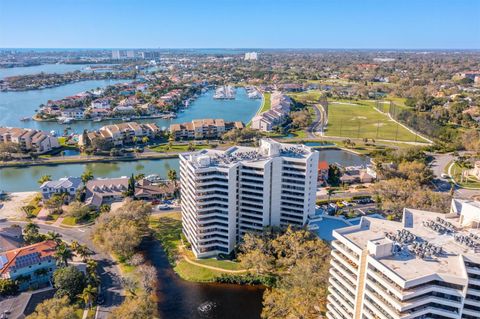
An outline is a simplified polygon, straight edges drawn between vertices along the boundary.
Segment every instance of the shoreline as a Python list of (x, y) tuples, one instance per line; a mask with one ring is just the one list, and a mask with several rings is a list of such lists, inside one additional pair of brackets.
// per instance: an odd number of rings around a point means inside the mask
[(94, 163), (127, 162), (131, 161), (152, 160), (160, 160), (165, 159), (178, 158), (179, 154), (174, 152), (166, 154), (162, 153), (152, 155), (136, 157), (113, 157), (81, 158), (77, 158), (70, 160), (63, 158), (58, 160), (47, 160), (43, 162), (34, 161), (30, 162), (0, 163), (0, 169), (5, 168), (20, 168), (34, 166), (49, 166), (66, 165), (73, 164)]

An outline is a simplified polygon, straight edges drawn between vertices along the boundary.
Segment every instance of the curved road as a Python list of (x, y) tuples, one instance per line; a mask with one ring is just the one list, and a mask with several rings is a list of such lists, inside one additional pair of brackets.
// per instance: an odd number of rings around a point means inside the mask
[(317, 135), (323, 136), (325, 123), (326, 121), (326, 117), (325, 113), (323, 109), (320, 105), (314, 103), (313, 107), (315, 111), (316, 115), (316, 119), (315, 120), (310, 126), (307, 130), (308, 136), (310, 138), (314, 138), (319, 136)]
[[(90, 238), (91, 227), (77, 228), (61, 228), (49, 225), (41, 224), (37, 224), (41, 233), (46, 233), (49, 231), (53, 231), (62, 234), (62, 239), (68, 242), (75, 240), (82, 244), (84, 244), (95, 253), (92, 258), (98, 261), (98, 270), (101, 282), (101, 291), (105, 298), (105, 304), (98, 307), (96, 318), (103, 319), (108, 317), (111, 311), (123, 301), (123, 292), (120, 279), (121, 277), (119, 269), (116, 263), (112, 261), (109, 256), (101, 252), (97, 252), (95, 246)], [(18, 222), (2, 221), (0, 223), (0, 227), (9, 226), (15, 224), (21, 225), (27, 222)]]

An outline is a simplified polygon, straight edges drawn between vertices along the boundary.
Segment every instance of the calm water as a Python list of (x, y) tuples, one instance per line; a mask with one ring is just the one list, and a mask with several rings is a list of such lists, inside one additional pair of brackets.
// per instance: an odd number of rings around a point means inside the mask
[[(158, 306), (161, 318), (190, 319), (222, 319), (226, 318), (231, 319), (259, 319), (261, 314), (263, 289), (258, 287), (217, 284), (204, 284), (187, 282), (179, 278), (174, 272), (169, 264), (161, 245), (156, 241), (147, 241), (142, 244), (146, 252), (146, 259), (154, 265), (157, 271), (158, 286), (156, 291), (159, 301)], [(208, 311), (200, 311), (199, 306), (206, 303), (213, 305), (212, 309)]]
[[(66, 126), (53, 122), (38, 122), (33, 120), (26, 122), (19, 121), (21, 118), (34, 115), (40, 104), (45, 103), (49, 100), (59, 99), (76, 93), (109, 85), (120, 82), (128, 82), (125, 80), (103, 80), (101, 81), (89, 81), (79, 82), (49, 89), (20, 92), (0, 92), (0, 126), (26, 127), (39, 129), (47, 131), (55, 131), (59, 134), (63, 134), (63, 131)], [(141, 121), (143, 122), (154, 122), (161, 127), (168, 128), (171, 123), (177, 123), (190, 121), (194, 119), (209, 118), (222, 118), (228, 121), (242, 121), (246, 124), (254, 116), (262, 100), (257, 100), (249, 99), (244, 88), (238, 88), (236, 100), (217, 100), (213, 99), (214, 90), (210, 90), (191, 103), (189, 108), (183, 112), (179, 113), (176, 119), (169, 120), (161, 119), (151, 119)], [(79, 133), (85, 129), (90, 130), (97, 129), (105, 125), (114, 123), (115, 121), (92, 122), (90, 121), (80, 121), (68, 125), (76, 132)]]
[(353, 166), (366, 165), (370, 163), (370, 159), (366, 156), (361, 156), (342, 150), (328, 149), (330, 150), (320, 150), (319, 161), (327, 161), (329, 164), (338, 163), (343, 166)]
[[(166, 177), (168, 170), (172, 168), (178, 170), (179, 163), (177, 158), (166, 159), (131, 161), (123, 161), (104, 163), (72, 164), (66, 164), (50, 166), (35, 166), (15, 168), (0, 168), (0, 190), (11, 191), (29, 191), (38, 190), (38, 179), (44, 175), (51, 175), (53, 179), (68, 176), (79, 176), (87, 169), (91, 169), (96, 177), (111, 177), (130, 176), (132, 173), (137, 174), (142, 173), (146, 175), (155, 174)], [(320, 150), (320, 160), (326, 160), (330, 163), (338, 163), (344, 166), (361, 165), (367, 163), (369, 159), (341, 150)]]
[(95, 177), (111, 177), (130, 176), (132, 173), (137, 174), (142, 173), (146, 175), (157, 174), (166, 178), (169, 169), (173, 169), (178, 170), (179, 164), (177, 157), (172, 159), (152, 160), (144, 160), (128, 162), (124, 161), (105, 163), (69, 164), (46, 166), (36, 166), (13, 168), (0, 168), (0, 189), (13, 192), (18, 191), (34, 191), (38, 190), (38, 179), (44, 175), (51, 175), (53, 180), (67, 176), (79, 176), (88, 169), (92, 171)]
[[(30, 117), (34, 115), (40, 104), (44, 104), (49, 100), (54, 100), (63, 98), (84, 91), (110, 85), (121, 82), (128, 82), (128, 80), (95, 80), (91, 81), (85, 81), (73, 83), (58, 87), (40, 90), (16, 92), (0, 92), (0, 126), (6, 126), (32, 128), (41, 129), (47, 131), (55, 130), (59, 133), (63, 133), (63, 126), (55, 122), (39, 122), (31, 120), (26, 122), (19, 121), (24, 117)], [(79, 122), (83, 124), (75, 124), (79, 128), (89, 122)]]
[(83, 71), (86, 67), (91, 66), (88, 64), (46, 64), (42, 65), (26, 67), (4, 68), (0, 68), (0, 79), (7, 77), (21, 75), (26, 75), (37, 74), (42, 72), (47, 73), (56, 73), (61, 74), (74, 71), (79, 70)]

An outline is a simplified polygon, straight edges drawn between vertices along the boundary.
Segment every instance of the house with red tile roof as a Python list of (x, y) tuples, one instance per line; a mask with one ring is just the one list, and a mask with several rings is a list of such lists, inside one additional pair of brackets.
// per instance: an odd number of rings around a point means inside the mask
[(0, 254), (0, 277), (4, 279), (10, 279), (18, 281), (20, 290), (26, 290), (30, 288), (38, 288), (48, 286), (51, 281), (53, 273), (56, 268), (55, 249), (57, 245), (54, 241), (49, 240), (4, 252)]

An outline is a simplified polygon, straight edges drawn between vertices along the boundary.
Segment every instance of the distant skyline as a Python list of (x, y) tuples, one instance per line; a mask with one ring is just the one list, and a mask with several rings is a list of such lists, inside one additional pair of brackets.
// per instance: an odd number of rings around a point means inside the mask
[(0, 48), (265, 48), (295, 48), (400, 49), (480, 49), (480, 1), (472, 0), (449, 1), (445, 0), (432, 1), (402, 0), (393, 1), (369, 0), (318, 1), (312, 0), (242, 0), (158, 0), (0, 0)]

